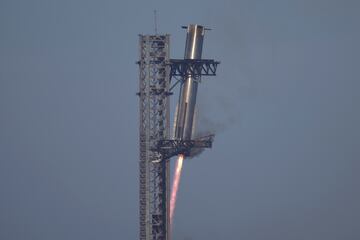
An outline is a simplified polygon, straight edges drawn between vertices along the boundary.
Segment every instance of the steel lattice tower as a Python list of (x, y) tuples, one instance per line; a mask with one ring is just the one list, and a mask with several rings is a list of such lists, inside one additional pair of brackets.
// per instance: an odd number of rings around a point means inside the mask
[(169, 57), (169, 35), (139, 35), (140, 59), (138, 62), (140, 71), (139, 82), (140, 114), (140, 124), (139, 128), (140, 140), (139, 182), (140, 188), (140, 240), (165, 240), (169, 239), (169, 221), (167, 216), (169, 189), (169, 160), (158, 161), (161, 157), (155, 148), (159, 140), (169, 139), (170, 118), (169, 99), (170, 69), (168, 65)]

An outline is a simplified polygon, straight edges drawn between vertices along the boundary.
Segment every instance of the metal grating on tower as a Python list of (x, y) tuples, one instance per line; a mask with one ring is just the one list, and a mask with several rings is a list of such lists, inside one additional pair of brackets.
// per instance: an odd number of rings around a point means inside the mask
[(140, 71), (139, 88), (138, 94), (140, 99), (140, 124), (139, 128), (140, 140), (139, 182), (140, 186), (140, 240), (167, 240), (169, 236), (168, 231), (169, 227), (167, 214), (168, 204), (169, 189), (167, 188), (169, 180), (169, 160), (159, 161), (161, 157), (159, 153), (155, 150), (158, 141), (169, 139), (169, 130), (170, 126), (169, 122), (169, 94), (170, 68), (167, 64), (169, 60), (169, 35), (139, 35), (140, 59), (138, 62)]

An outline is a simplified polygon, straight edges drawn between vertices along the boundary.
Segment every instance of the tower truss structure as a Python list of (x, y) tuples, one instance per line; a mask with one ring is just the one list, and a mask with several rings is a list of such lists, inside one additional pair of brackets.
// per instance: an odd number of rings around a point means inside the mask
[(162, 156), (155, 149), (159, 141), (169, 139), (170, 122), (169, 101), (170, 68), (167, 63), (169, 62), (169, 35), (139, 35), (140, 60), (138, 62), (140, 72), (139, 81), (140, 115), (140, 121), (139, 132), (140, 140), (139, 182), (140, 188), (139, 198), (140, 209), (139, 213), (140, 217), (140, 240), (165, 240), (169, 239), (168, 209), (169, 185), (169, 159), (158, 159)]

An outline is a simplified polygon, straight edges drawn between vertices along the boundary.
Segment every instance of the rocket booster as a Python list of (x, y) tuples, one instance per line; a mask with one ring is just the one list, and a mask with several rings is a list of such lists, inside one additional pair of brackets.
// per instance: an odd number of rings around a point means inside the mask
[[(200, 77), (196, 78), (190, 75), (185, 78), (181, 84), (179, 97), (177, 109), (175, 116), (175, 139), (190, 140), (192, 137), (195, 107), (196, 103), (197, 92), (198, 84)], [(187, 30), (187, 34), (185, 50), (184, 59), (201, 59), (203, 42), (205, 27), (198, 25), (188, 25)]]

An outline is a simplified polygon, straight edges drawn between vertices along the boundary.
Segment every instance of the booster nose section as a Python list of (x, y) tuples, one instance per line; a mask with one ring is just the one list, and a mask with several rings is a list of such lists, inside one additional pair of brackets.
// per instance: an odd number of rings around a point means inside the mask
[(204, 36), (204, 27), (199, 25), (189, 25), (187, 29), (187, 34), (185, 50), (184, 59), (201, 59), (203, 42)]
[[(196, 101), (198, 82), (201, 78), (193, 76), (189, 73), (183, 80), (180, 87), (180, 92), (176, 117), (175, 139), (190, 140), (192, 137), (192, 131)], [(205, 30), (203, 26), (197, 25), (189, 25), (187, 28), (187, 34), (185, 50), (184, 58), (185, 60), (190, 59), (192, 60), (201, 59), (204, 34)]]

